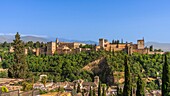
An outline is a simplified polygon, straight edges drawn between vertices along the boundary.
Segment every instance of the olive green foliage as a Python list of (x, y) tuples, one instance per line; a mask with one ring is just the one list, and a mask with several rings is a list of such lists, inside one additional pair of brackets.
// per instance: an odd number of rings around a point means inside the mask
[[(0, 44), (0, 57), (2, 58), (2, 62), (0, 62), (0, 67), (5, 68), (9, 68), (9, 77), (14, 77), (15, 73), (19, 75), (15, 75), (17, 77), (25, 77), (30, 78), (34, 76), (34, 82), (38, 81), (39, 75), (43, 73), (48, 75), (48, 81), (49, 81), (53, 80), (54, 82), (61, 81), (71, 81), (79, 79), (83, 79), (86, 81), (92, 81), (93, 77), (99, 74), (94, 74), (93, 72), (82, 70), (83, 67), (89, 63), (93, 61), (102, 57), (106, 57), (106, 67), (107, 69), (103, 71), (101, 75), (99, 73), (100, 79), (103, 83), (107, 83), (110, 81), (106, 81), (108, 77), (112, 76), (113, 72), (124, 72), (124, 61), (126, 53), (122, 51), (123, 52), (108, 52), (102, 51), (94, 52), (96, 51), (87, 52), (83, 52), (76, 54), (64, 54), (60, 55), (56, 54), (52, 56), (41, 55), (39, 56), (35, 56), (31, 49), (37, 48), (40, 46), (44, 48), (46, 48), (46, 44), (45, 44), (41, 42), (35, 42), (29, 41), (24, 44), (24, 48), (29, 48), (27, 57), (23, 56), (19, 55), (19, 56), (24, 57), (26, 61), (26, 65), (28, 64), (28, 70), (30, 73), (26, 75), (28, 76), (20, 75), (28, 72), (26, 70), (27, 68), (23, 69), (24, 66), (19, 66), (19, 68), (16, 68), (17, 63), (15, 63), (16, 59), (16, 54), (14, 53), (8, 53), (8, 50), (11, 45), (15, 45), (13, 42), (12, 44), (5, 42)], [(129, 57), (130, 70), (133, 76), (132, 75), (133, 87), (135, 83), (136, 85), (137, 79), (137, 75), (139, 74), (144, 78), (155, 78), (155, 80), (154, 80), (150, 82), (146, 82), (146, 89), (160, 89), (160, 86), (156, 79), (157, 77), (162, 77), (162, 73), (163, 65), (162, 67), (163, 61), (163, 56), (158, 54), (152, 55), (135, 53), (130, 56)], [(23, 71), (25, 70), (25, 72), (21, 72), (13, 69), (21, 69), (21, 67)], [(114, 83), (115, 82), (111, 82), (109, 85)], [(23, 63), (19, 65), (24, 65)], [(122, 78), (120, 77), (118, 76), (118, 78)], [(167, 56), (169, 55), (170, 56), (168, 53)], [(20, 60), (23, 61), (25, 60)]]
[(125, 82), (123, 92), (123, 96), (131, 96), (132, 88), (131, 77), (130, 68), (130, 64), (129, 66), (127, 55), (125, 58), (125, 62), (124, 67), (125, 65), (125, 72), (124, 70), (125, 74), (124, 77), (125, 75)]
[(80, 48), (90, 48), (91, 49), (95, 47), (96, 46), (92, 45), (87, 44), (83, 46), (81, 45), (80, 44)]
[(162, 96), (169, 96), (170, 94), (170, 71), (169, 60), (168, 62), (169, 58), (166, 56), (168, 55), (165, 55), (165, 59), (163, 67), (162, 80)]
[(81, 87), (79, 82), (77, 88), (77, 93), (80, 93), (81, 91)]
[(97, 96), (96, 93), (96, 91), (94, 87), (93, 89), (93, 96)]
[[(25, 59), (26, 59), (26, 63), (28, 64), (28, 68), (30, 73), (26, 75), (28, 75), (31, 77), (34, 76), (36, 82), (39, 75), (43, 73), (48, 75), (48, 80), (53, 80), (54, 82), (61, 81), (71, 81), (79, 79), (83, 79), (86, 81), (92, 81), (93, 79), (94, 74), (91, 72), (83, 70), (81, 70), (84, 66), (93, 61), (104, 56), (106, 53), (103, 51), (101, 51), (97, 52), (94, 51), (90, 52), (83, 52), (76, 54), (66, 54), (60, 55), (56, 54), (52, 56), (46, 56), (44, 55), (36, 56), (33, 54), (28, 54)], [(3, 53), (5, 54), (0, 54), (1, 57), (2, 55), (4, 59), (2, 62), (1, 66), (3, 65), (4, 68), (9, 68), (10, 73), (9, 75), (10, 77), (14, 77), (14, 73), (16, 73), (21, 76), (21, 72), (18, 70), (13, 70), (16, 66), (18, 64), (15, 64), (15, 54), (13, 53)], [(33, 74), (34, 75), (29, 75), (31, 74)]]
[[(133, 76), (132, 77), (133, 86), (135, 87), (137, 86), (134, 86), (137, 81), (137, 77), (139, 73), (143, 78), (154, 78), (155, 80), (148, 82), (146, 82), (146, 89), (152, 90), (159, 89), (160, 89), (160, 85), (157, 81), (157, 77), (162, 77), (162, 68), (163, 60), (163, 56), (159, 54), (150, 55), (146, 54), (142, 54), (134, 53), (132, 55), (128, 57), (129, 61), (128, 61), (130, 65), (130, 71)], [(107, 56), (107, 61), (109, 68), (109, 72), (124, 72), (124, 61), (126, 53), (122, 52), (115, 52), (113, 53), (109, 53)], [(120, 77), (118, 74), (118, 77), (114, 77), (119, 79), (123, 77)], [(108, 76), (110, 74), (114, 74), (112, 73), (110, 73), (105, 76)], [(166, 54), (169, 56), (170, 56), (170, 54)]]
[[(157, 77), (161, 77), (162, 74), (159, 73), (162, 73), (162, 66), (163, 62), (162, 57), (163, 59), (162, 55), (158, 54), (150, 55), (146, 54), (142, 54), (134, 53), (133, 55), (129, 56), (129, 60), (131, 71), (132, 73), (137, 75), (137, 74), (142, 72), (144, 74), (140, 74), (144, 77), (153, 77), (153, 78)], [(124, 72), (124, 61), (126, 53), (122, 52), (117, 52), (113, 54), (110, 53), (107, 57), (107, 62), (109, 66), (112, 71), (113, 73), (113, 71)]]
[(145, 86), (143, 81), (140, 75), (138, 77), (137, 85), (136, 96), (145, 96), (144, 87)]
[(117, 96), (123, 96), (123, 91), (122, 90), (118, 85), (117, 87)]
[(22, 83), (23, 91), (28, 91), (33, 89), (33, 84), (28, 82), (24, 82)]
[(102, 86), (102, 96), (106, 96), (106, 85), (104, 83)]
[(12, 63), (9, 68), (8, 72), (8, 76), (10, 77), (19, 78), (26, 78), (26, 75), (28, 70), (27, 61), (26, 63), (25, 49), (24, 44), (22, 40), (20, 40), (20, 36), (18, 32), (17, 33), (15, 36), (15, 40), (13, 40), (14, 54), (14, 60), (10, 63)]
[(58, 90), (58, 92), (64, 92), (64, 88), (63, 87), (59, 87)]
[(89, 96), (93, 96), (93, 92), (91, 86), (90, 87)]
[(7, 43), (6, 40), (4, 43), (0, 43), (0, 52), (7, 52), (11, 46), (11, 43)]
[(45, 77), (44, 75), (41, 79), (41, 83), (45, 86), (43, 87), (46, 87), (47, 79), (46, 75)]
[(64, 92), (64, 88), (62, 87), (57, 88), (49, 91), (52, 92)]
[(42, 72), (47, 73), (48, 77), (49, 75), (49, 79), (53, 79), (54, 83), (56, 81), (71, 81), (75, 80), (80, 79), (80, 78), (88, 81), (92, 81), (92, 78), (94, 74), (90, 72), (82, 70), (81, 69), (86, 65), (92, 61), (96, 59), (101, 57), (103, 53), (101, 52), (81, 52), (83, 53), (73, 54), (69, 54), (59, 55), (55, 54), (54, 56), (31, 56), (33, 55), (27, 56), (27, 61), (29, 65), (29, 69), (34, 73), (40, 73)]
[(7, 87), (3, 86), (1, 88), (1, 92), (8, 92), (9, 91)]
[(98, 96), (102, 96), (101, 89), (101, 82), (99, 82), (98, 87)]
[(0, 78), (7, 78), (8, 76), (6, 71), (2, 71), (1, 73), (0, 71)]
[(82, 94), (82, 96), (85, 96), (84, 91), (83, 89)]
[(40, 94), (44, 94), (49, 93), (45, 90), (39, 90), (40, 92)]

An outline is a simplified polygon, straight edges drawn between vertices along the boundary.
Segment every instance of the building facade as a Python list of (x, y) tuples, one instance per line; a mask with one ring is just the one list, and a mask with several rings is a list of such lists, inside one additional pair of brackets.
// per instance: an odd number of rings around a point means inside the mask
[[(56, 42), (47, 42), (47, 50), (46, 54), (49, 55), (53, 55), (54, 53), (61, 54), (76, 53), (78, 48), (79, 49), (80, 49), (80, 44), (81, 45), (87, 45), (83, 43), (73, 42), (59, 42), (58, 38), (57, 40), (56, 38)], [(80, 50), (78, 50), (80, 51), (82, 50)]]
[(164, 52), (158, 52), (150, 51), (150, 49), (146, 47), (145, 48), (145, 44), (144, 39), (140, 40), (137, 40), (137, 44), (133, 44), (132, 42), (128, 43), (127, 42), (125, 43), (121, 42), (120, 44), (119, 40), (114, 41), (113, 39), (112, 43), (108, 42), (108, 40), (102, 38), (100, 39), (99, 40), (99, 46), (96, 46), (96, 50), (104, 49), (104, 50), (113, 52), (120, 51), (124, 51), (128, 53), (129, 54), (135, 53), (146, 54), (164, 54)]

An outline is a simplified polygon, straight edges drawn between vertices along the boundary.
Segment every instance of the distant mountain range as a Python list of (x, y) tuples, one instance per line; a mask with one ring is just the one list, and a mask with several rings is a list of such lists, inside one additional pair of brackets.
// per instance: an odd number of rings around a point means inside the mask
[(148, 42), (144, 45), (147, 46), (148, 46), (148, 47), (152, 45), (153, 45), (154, 49), (162, 49), (164, 51), (170, 51), (170, 43), (164, 43), (152, 42)]
[[(21, 36), (21, 39), (25, 42), (31, 41), (35, 42), (38, 41), (42, 42), (46, 42), (49, 40), (46, 38), (33, 36)], [(2, 43), (6, 41), (7, 42), (14, 42), (12, 41), (16, 38), (15, 37), (14, 35), (0, 35), (0, 43)]]
[[(55, 41), (56, 38), (52, 37), (44, 37), (30, 36), (21, 36), (21, 39), (25, 42), (31, 41), (36, 42), (36, 41), (43, 42)], [(162, 49), (164, 51), (170, 51), (170, 43), (165, 43), (151, 42), (147, 42), (146, 41), (145, 46), (149, 46), (148, 47), (152, 45), (153, 45), (154, 49)], [(60, 40), (58, 41), (65, 42), (79, 42), (89, 44), (98, 44), (98, 42), (89, 40), (87, 41), (73, 40), (65, 39), (61, 38), (57, 38)], [(13, 35), (0, 35), (0, 43), (2, 43), (6, 41), (7, 42), (12, 42), (14, 40), (15, 36)]]
[[(55, 41), (57, 39), (53, 37), (44, 37), (30, 36), (21, 36), (21, 40), (23, 40), (25, 42), (31, 41), (36, 42), (36, 41), (43, 42)], [(15, 37), (14, 35), (0, 35), (0, 43), (2, 43), (6, 41), (7, 42), (14, 42), (12, 41), (16, 38)], [(93, 41), (89, 40), (87, 41), (73, 40), (65, 39), (61, 38), (57, 38), (60, 40), (58, 41), (65, 42), (79, 42), (89, 44), (98, 44), (98, 42)]]

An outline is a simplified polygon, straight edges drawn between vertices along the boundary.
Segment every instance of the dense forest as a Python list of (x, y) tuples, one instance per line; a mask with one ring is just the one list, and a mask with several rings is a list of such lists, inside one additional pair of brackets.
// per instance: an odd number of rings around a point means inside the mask
[[(28, 72), (24, 78), (33, 79), (35, 83), (39, 78), (39, 74), (47, 74), (48, 76), (48, 81), (49, 81), (53, 80), (54, 82), (63, 81), (71, 81), (79, 79), (83, 79), (86, 81), (93, 81), (93, 77), (96, 75), (100, 76), (102, 82), (107, 83), (106, 77), (107, 78), (108, 76), (112, 76), (115, 78), (119, 78), (112, 74), (118, 72), (124, 72), (125, 67), (124, 65), (125, 61), (125, 57), (128, 56), (128, 63), (130, 67), (130, 71), (133, 78), (132, 77), (132, 81), (135, 87), (138, 79), (138, 75), (140, 75), (145, 81), (146, 88), (149, 90), (157, 89), (161, 89), (160, 83), (159, 80), (162, 76), (162, 69), (164, 61), (164, 59), (163, 55), (155, 54), (156, 55), (140, 54), (134, 53), (134, 54), (127, 56), (129, 55), (125, 52), (107, 52), (103, 50), (99, 50), (101, 51), (81, 52), (77, 54), (64, 54), (60, 55), (56, 54), (52, 56), (43, 55), (37, 56), (34, 54), (29, 54), (25, 56), (25, 63), (23, 64), (27, 64), (28, 70), (27, 69)], [(0, 62), (0, 67), (6, 69), (10, 68), (14, 63), (16, 58), (15, 53), (10, 53), (8, 52), (9, 48), (13, 43), (12, 44), (5, 42), (1, 44), (0, 45), (0, 56), (2, 60), (2, 62)], [(107, 69), (105, 70), (100, 74), (95, 74), (91, 71), (81, 69), (89, 63), (97, 59), (102, 58), (100, 57), (104, 57), (106, 61)], [(45, 44), (37, 42), (39, 43), (34, 43), (30, 41), (24, 44), (25, 47), (34, 47), (45, 46)], [(7, 77), (6, 73), (0, 72), (0, 77)], [(109, 85), (113, 85), (117, 82), (113, 82), (113, 84), (107, 84)], [(170, 54), (167, 54), (167, 56), (170, 56)]]

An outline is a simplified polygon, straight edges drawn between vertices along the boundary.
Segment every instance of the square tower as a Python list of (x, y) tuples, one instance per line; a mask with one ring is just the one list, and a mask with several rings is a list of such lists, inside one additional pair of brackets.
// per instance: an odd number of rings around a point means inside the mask
[(138, 40), (137, 43), (137, 48), (140, 49), (144, 49), (144, 39), (142, 40)]
[(104, 48), (105, 40), (102, 38), (100, 38), (99, 41), (99, 46), (102, 48)]
[(47, 42), (47, 55), (53, 55), (55, 53), (56, 49), (56, 42)]

